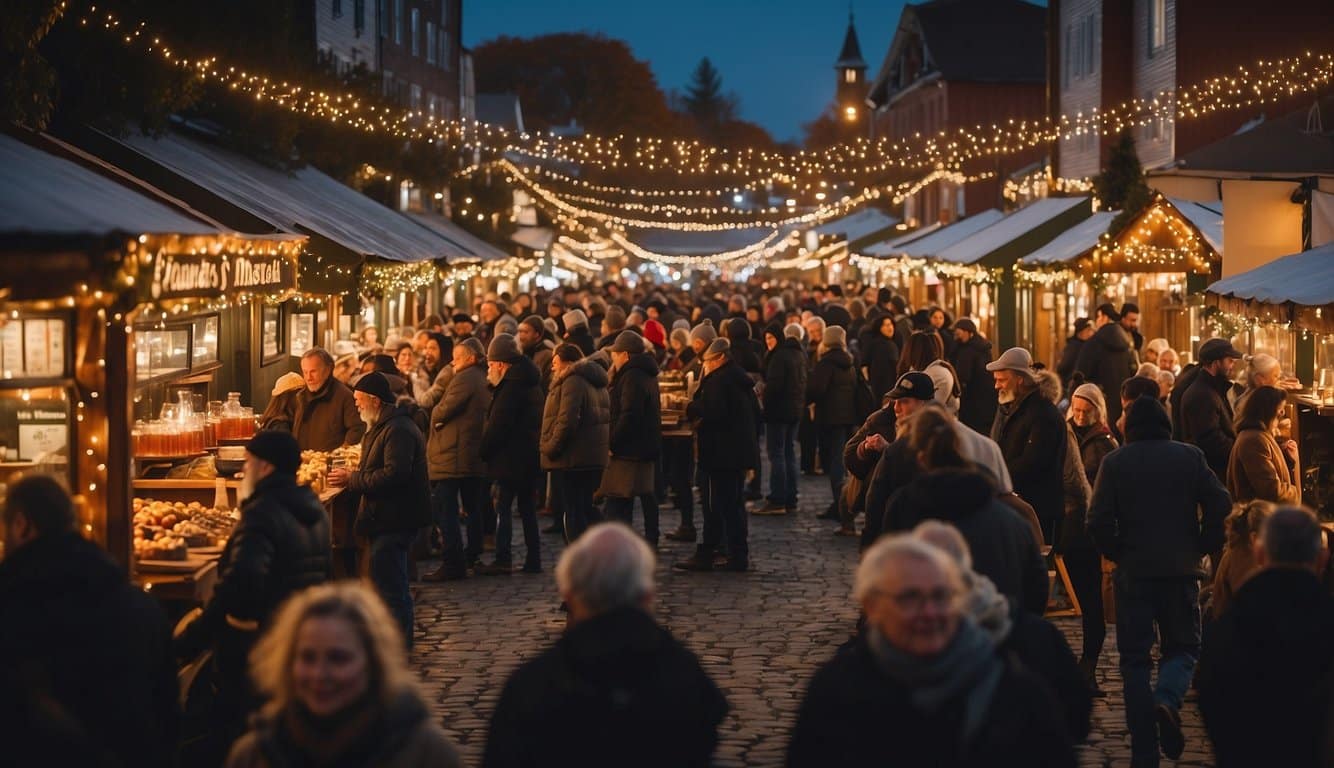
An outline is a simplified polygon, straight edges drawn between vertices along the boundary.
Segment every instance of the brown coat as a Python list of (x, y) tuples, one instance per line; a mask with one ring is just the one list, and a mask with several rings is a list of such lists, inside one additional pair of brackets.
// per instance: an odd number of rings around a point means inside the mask
[(292, 430), (301, 449), (328, 452), (344, 445), (352, 445), (360, 443), (366, 431), (366, 426), (359, 416), (352, 391), (349, 387), (331, 376), (319, 391), (313, 393), (308, 389), (300, 390)]
[(1300, 486), (1293, 483), (1285, 456), (1274, 437), (1266, 431), (1257, 429), (1245, 429), (1238, 434), (1229, 458), (1227, 474), (1229, 491), (1235, 504), (1260, 499), (1276, 503), (1301, 504)]
[(1233, 547), (1229, 546), (1224, 551), (1220, 559), (1213, 583), (1211, 610), (1212, 616), (1216, 619), (1220, 617), (1235, 598), (1238, 591), (1242, 585), (1258, 568), (1254, 553), (1249, 547)]

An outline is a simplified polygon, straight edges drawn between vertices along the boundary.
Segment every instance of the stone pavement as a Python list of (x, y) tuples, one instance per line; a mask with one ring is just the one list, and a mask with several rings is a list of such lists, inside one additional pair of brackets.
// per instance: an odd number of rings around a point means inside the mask
[[(833, 525), (814, 517), (831, 499), (824, 477), (802, 477), (800, 513), (777, 517), (750, 517), (751, 571), (745, 574), (674, 572), (670, 564), (689, 555), (693, 545), (664, 541), (660, 552), (657, 616), (696, 654), (727, 697), (732, 709), (723, 724), (715, 763), (720, 766), (781, 766), (789, 730), (809, 676), (849, 636), (858, 615), (849, 598), (857, 550), (856, 539), (833, 536)], [(488, 719), (511, 669), (552, 643), (564, 626), (552, 573), (561, 544), (559, 536), (543, 534), (544, 574), (478, 577), (461, 582), (415, 585), (418, 631), (412, 660), (438, 717), (471, 766), (480, 763)], [(1128, 766), (1129, 759), (1112, 630), (1099, 672), (1110, 696), (1095, 703), (1090, 743), (1080, 748), (1080, 766)], [(1176, 765), (1196, 767), (1212, 765), (1194, 701), (1189, 699), (1183, 715), (1188, 737), (1187, 752)], [(1077, 648), (1080, 626), (1077, 617), (1055, 620)], [(663, 506), (662, 531), (674, 530), (680, 516), (669, 505)], [(522, 534), (516, 522), (515, 562), (522, 560)]]

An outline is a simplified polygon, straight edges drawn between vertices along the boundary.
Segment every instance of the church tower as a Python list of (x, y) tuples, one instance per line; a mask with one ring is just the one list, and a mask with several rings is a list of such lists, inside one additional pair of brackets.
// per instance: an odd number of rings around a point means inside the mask
[(845, 136), (852, 138), (865, 136), (868, 113), (865, 76), (867, 65), (862, 56), (855, 28), (853, 15), (850, 10), (849, 21), (842, 48), (835, 66), (837, 74), (836, 100), (837, 116)]

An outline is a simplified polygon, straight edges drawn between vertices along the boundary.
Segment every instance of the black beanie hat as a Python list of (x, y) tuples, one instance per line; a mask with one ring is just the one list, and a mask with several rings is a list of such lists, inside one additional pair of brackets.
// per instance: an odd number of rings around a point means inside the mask
[(373, 371), (366, 374), (359, 379), (354, 387), (354, 391), (367, 393), (376, 397), (384, 403), (393, 404), (396, 399), (384, 374), (377, 371)]
[(277, 471), (287, 474), (295, 474), (301, 463), (301, 452), (295, 437), (289, 432), (278, 430), (263, 430), (256, 433), (246, 445), (246, 451), (256, 457), (273, 465)]

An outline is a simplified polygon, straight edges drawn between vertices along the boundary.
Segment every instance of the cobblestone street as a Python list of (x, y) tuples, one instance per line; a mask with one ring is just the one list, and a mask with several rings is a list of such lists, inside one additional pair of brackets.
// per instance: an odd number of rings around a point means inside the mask
[[(857, 613), (850, 600), (857, 539), (833, 536), (833, 524), (815, 519), (815, 513), (829, 505), (828, 483), (823, 477), (802, 477), (800, 514), (750, 518), (751, 571), (745, 574), (690, 574), (671, 571), (671, 563), (688, 555), (693, 545), (664, 541), (660, 555), (657, 616), (696, 654), (732, 704), (714, 761), (719, 766), (781, 766), (789, 730), (809, 676), (851, 633)], [(480, 761), (488, 720), (510, 670), (557, 638), (564, 625), (552, 574), (561, 538), (544, 534), (544, 574), (470, 578), (462, 582), (418, 585), (416, 611), (418, 631), (413, 662), (445, 728), (472, 765)], [(1114, 631), (1111, 627), (1099, 674), (1109, 696), (1094, 703), (1093, 734), (1080, 752), (1080, 766), (1129, 766), (1129, 751), (1116, 664)], [(1188, 749), (1176, 766), (1209, 766), (1212, 762), (1192, 694), (1182, 713)], [(1062, 618), (1055, 621), (1077, 648), (1080, 619)], [(680, 516), (670, 506), (664, 506), (662, 530), (674, 530)], [(521, 560), (521, 534), (516, 523), (516, 552)]]

